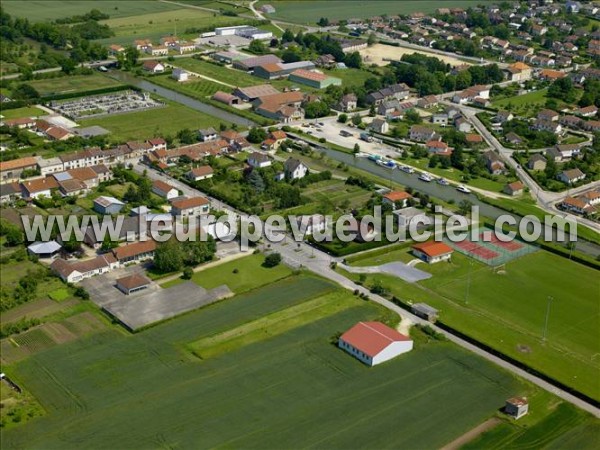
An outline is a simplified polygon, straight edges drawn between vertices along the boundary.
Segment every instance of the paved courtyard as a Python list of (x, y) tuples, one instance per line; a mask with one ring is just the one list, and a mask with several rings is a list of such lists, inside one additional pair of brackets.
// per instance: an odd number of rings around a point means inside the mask
[(340, 267), (352, 273), (359, 273), (372, 274), (383, 273), (398, 277), (405, 281), (412, 283), (430, 278), (432, 275), (426, 272), (415, 268), (401, 262), (393, 262), (377, 266), (357, 267), (349, 266), (341, 264)]
[(116, 286), (116, 280), (125, 276), (143, 272), (143, 266), (132, 266), (84, 280), (80, 283), (88, 290), (92, 301), (121, 322), (132, 331), (161, 321), (234, 295), (226, 285), (207, 290), (190, 281), (185, 282), (166, 289), (162, 288), (153, 282), (148, 288), (129, 295), (122, 293)]

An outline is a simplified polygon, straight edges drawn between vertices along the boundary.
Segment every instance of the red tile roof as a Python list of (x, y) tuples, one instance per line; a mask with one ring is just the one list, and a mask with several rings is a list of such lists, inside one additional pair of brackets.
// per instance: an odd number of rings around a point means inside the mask
[(430, 257), (434, 257), (454, 252), (452, 248), (443, 242), (429, 241), (427, 242), (419, 243), (412, 246), (412, 248), (424, 253)]
[(37, 161), (35, 157), (26, 157), (7, 161), (0, 161), (0, 172), (16, 169), (25, 168), (37, 165)]
[(177, 209), (182, 210), (198, 207), (209, 203), (208, 199), (201, 197), (194, 197), (175, 201), (171, 202), (172, 207)]
[(112, 252), (116, 259), (120, 260), (132, 257), (138, 255), (154, 251), (156, 248), (156, 242), (152, 240), (148, 240), (146, 241), (141, 241), (133, 243), (113, 249)]
[(411, 198), (413, 197), (408, 193), (403, 191), (393, 191), (386, 194), (383, 197), (393, 202), (394, 202)]
[(339, 338), (353, 347), (371, 357), (374, 357), (391, 344), (400, 341), (410, 341), (410, 338), (394, 330), (379, 322), (360, 322), (344, 333), (344, 334)]

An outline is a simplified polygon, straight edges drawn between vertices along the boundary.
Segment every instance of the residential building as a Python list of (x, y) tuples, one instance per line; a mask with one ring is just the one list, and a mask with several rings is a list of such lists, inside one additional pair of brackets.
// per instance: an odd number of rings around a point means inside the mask
[(157, 246), (155, 241), (149, 239), (147, 240), (139, 241), (132, 243), (128, 243), (112, 249), (112, 254), (119, 264), (123, 265), (135, 262), (138, 262), (153, 258)]
[(540, 171), (544, 170), (546, 169), (547, 161), (541, 154), (537, 153), (530, 157), (527, 163), (527, 168), (531, 170)]
[(494, 151), (490, 150), (482, 154), (486, 164), (486, 167), (491, 174), (496, 175), (500, 175), (504, 173), (506, 169), (504, 163)]
[(344, 112), (348, 112), (352, 111), (357, 108), (357, 98), (355, 94), (350, 93), (343, 96), (337, 109), (338, 109)]
[(444, 156), (448, 156), (452, 153), (452, 149), (444, 142), (436, 140), (431, 140), (426, 143), (426, 147), (428, 152), (434, 154), (442, 155)]
[(411, 126), (409, 135), (411, 140), (418, 141), (428, 141), (433, 139), (436, 135), (434, 130), (425, 126), (418, 125)]
[(22, 198), (22, 193), (21, 188), (18, 182), (10, 182), (8, 183), (0, 184), (0, 204), (11, 204), (18, 199)]
[(51, 197), (52, 191), (59, 188), (58, 183), (54, 177), (50, 176), (46, 176), (46, 177), (22, 182), (21, 185), (22, 192), (22, 196), (27, 199), (35, 199), (41, 197)]
[(309, 169), (304, 163), (299, 160), (295, 158), (290, 157), (285, 161), (284, 166), (285, 177), (291, 180), (300, 179), (304, 177), (308, 174)]
[(387, 133), (389, 130), (389, 125), (387, 121), (382, 119), (376, 118), (370, 123), (369, 128), (375, 132), (383, 134)]
[(463, 117), (461, 116), (457, 116), (454, 121), (454, 125), (457, 131), (465, 133), (469, 133), (472, 129), (472, 127), (470, 123)]
[(454, 250), (448, 245), (442, 242), (430, 241), (419, 243), (412, 246), (412, 251), (415, 256), (430, 264), (450, 260)]
[(156, 194), (162, 198), (169, 200), (175, 198), (179, 196), (179, 190), (173, 186), (161, 180), (155, 180), (152, 185), (152, 192)]
[(210, 127), (208, 128), (199, 130), (199, 138), (201, 142), (213, 141), (218, 140), (219, 136), (217, 132), (214, 128)]
[(213, 168), (207, 165), (193, 168), (188, 172), (186, 176), (191, 181), (199, 181), (207, 179), (212, 178), (214, 173)]
[(419, 99), (417, 102), (417, 106), (427, 109), (428, 108), (436, 107), (439, 103), (438, 98), (434, 95), (429, 95)]
[(400, 228), (407, 228), (414, 223), (416, 227), (422, 227), (431, 222), (427, 215), (425, 211), (414, 207), (406, 207), (406, 208), (394, 210), (393, 214), (396, 218), (397, 223)]
[(203, 197), (194, 197), (190, 198), (185, 198), (180, 200), (176, 200), (171, 203), (171, 214), (174, 216), (183, 218), (197, 216), (208, 213), (210, 208), (210, 204), (209, 200)]
[(408, 206), (408, 201), (413, 198), (409, 193), (402, 191), (392, 191), (382, 196), (382, 203), (390, 205), (394, 210), (404, 208)]
[(59, 276), (64, 281), (70, 283), (76, 283), (84, 279), (97, 275), (109, 272), (119, 265), (117, 261), (112, 253), (107, 253), (88, 260), (80, 260), (73, 262), (69, 262), (63, 259), (55, 259), (50, 266), (51, 270)]
[(522, 194), (524, 192), (525, 186), (522, 182), (518, 181), (510, 183), (509, 183), (503, 188), (503, 192), (508, 195), (513, 196), (518, 196)]
[(20, 179), (23, 172), (27, 170), (33, 171), (37, 169), (38, 165), (38, 160), (34, 157), (26, 157), (5, 161), (0, 161), (0, 178), (3, 183), (7, 182), (16, 181)]
[(524, 139), (515, 133), (514, 132), (510, 132), (506, 134), (504, 138), (506, 142), (512, 145), (516, 146), (520, 146), (524, 144)]
[(408, 337), (389, 327), (379, 322), (360, 322), (341, 335), (339, 339), (338, 346), (367, 365), (372, 366), (382, 363), (396, 357), (401, 354), (411, 351), (413, 347), (413, 341)]
[(171, 77), (179, 82), (183, 82), (188, 81), (189, 77), (189, 73), (185, 70), (180, 68), (174, 68), (172, 72)]
[(144, 62), (142, 66), (142, 67), (144, 71), (152, 73), (163, 73), (165, 69), (164, 65), (161, 63), (157, 61), (153, 60), (149, 60)]
[(377, 91), (371, 93), (367, 95), (366, 100), (368, 104), (373, 104), (378, 105), (385, 100), (394, 98), (398, 100), (403, 100), (409, 97), (410, 91), (408, 86), (403, 83), (399, 83), (388, 86)]
[(562, 171), (557, 175), (557, 179), (568, 185), (574, 184), (581, 180), (585, 179), (586, 175), (578, 168), (571, 169)]
[(43, 176), (54, 173), (64, 171), (64, 166), (62, 161), (59, 157), (54, 157), (47, 159), (41, 157), (37, 157), (37, 164), (40, 170), (41, 175)]
[(257, 152), (253, 152), (253, 153), (249, 155), (247, 161), (250, 166), (254, 168), (262, 168), (270, 166), (272, 162), (268, 155), (261, 153)]

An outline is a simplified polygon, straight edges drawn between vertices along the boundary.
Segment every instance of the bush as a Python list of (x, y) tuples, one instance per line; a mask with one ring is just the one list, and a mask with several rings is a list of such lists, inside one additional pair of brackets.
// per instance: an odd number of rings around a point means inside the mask
[(183, 271), (182, 277), (181, 278), (186, 280), (190, 280), (192, 278), (193, 274), (194, 273), (192, 268), (190, 267), (186, 267)]
[(233, 274), (237, 274), (239, 273), (239, 269), (238, 268), (234, 268), (232, 272)]
[(277, 253), (271, 253), (265, 257), (263, 264), (264, 267), (271, 268), (276, 266), (280, 264), (282, 260), (281, 254)]
[(75, 289), (74, 295), (84, 300), (88, 300), (90, 298), (89, 294), (86, 289), (80, 286), (77, 286)]

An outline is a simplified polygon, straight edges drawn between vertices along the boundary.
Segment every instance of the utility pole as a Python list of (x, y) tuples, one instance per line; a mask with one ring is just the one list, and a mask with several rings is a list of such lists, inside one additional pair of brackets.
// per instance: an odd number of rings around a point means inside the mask
[(550, 307), (553, 300), (553, 296), (548, 296), (547, 299), (547, 305), (545, 321), (542, 339), (544, 343), (546, 341), (547, 329), (549, 319)]

